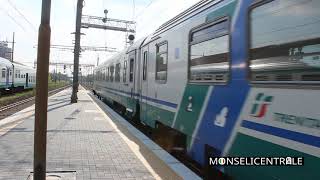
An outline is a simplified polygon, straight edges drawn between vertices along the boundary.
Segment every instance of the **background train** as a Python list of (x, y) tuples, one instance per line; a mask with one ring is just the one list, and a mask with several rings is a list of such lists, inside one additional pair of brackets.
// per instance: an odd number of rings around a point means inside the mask
[(22, 64), (16, 62), (12, 62), (6, 59), (0, 57), (0, 69), (1, 73), (0, 78), (0, 95), (5, 93), (21, 91), (27, 89), (31, 89), (35, 87), (36, 79), (36, 70), (32, 68)]
[(208, 166), (208, 157), (304, 157), (304, 166), (217, 166), (213, 169), (223, 172), (234, 179), (244, 180), (255, 179), (265, 180), (276, 179), (296, 180), (305, 179), (320, 179), (319, 169), (320, 165), (320, 35), (320, 1), (316, 0), (203, 0), (193, 6), (161, 26), (152, 34), (142, 39), (96, 68), (93, 91), (118, 109), (151, 129), (156, 141), (169, 151), (180, 151), (204, 167)]

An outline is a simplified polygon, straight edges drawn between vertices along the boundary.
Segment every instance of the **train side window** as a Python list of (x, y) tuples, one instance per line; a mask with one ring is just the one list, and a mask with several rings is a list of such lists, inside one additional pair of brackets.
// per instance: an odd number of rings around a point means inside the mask
[(18, 70), (16, 70), (15, 74), (15, 78), (18, 78)]
[(133, 75), (134, 65), (134, 59), (132, 58), (131, 57), (130, 62), (129, 76), (129, 81), (132, 82), (133, 82), (133, 77), (134, 73)]
[(116, 64), (115, 73), (115, 82), (120, 82), (120, 70), (121, 66), (120, 63), (118, 63)]
[(2, 78), (5, 78), (6, 76), (6, 69), (4, 67), (2, 70)]
[(189, 48), (190, 51), (189, 56), (189, 81), (197, 83), (223, 83), (227, 82), (229, 75), (229, 22), (228, 18), (224, 18), (209, 24), (202, 26), (191, 31), (190, 37)]
[(126, 82), (127, 70), (127, 62), (125, 59), (124, 63), (123, 72), (123, 82), (125, 83)]
[(146, 80), (147, 74), (147, 63), (148, 55), (148, 51), (145, 51), (143, 54), (143, 80)]
[(250, 27), (249, 28), (250, 35), (249, 48), (250, 80), (254, 83), (261, 83), (288, 84), (295, 83), (312, 84), (320, 82), (320, 25), (319, 21), (320, 17), (320, 1), (288, 0), (275, 0), (270, 2), (256, 4), (251, 10), (249, 16)]
[(156, 45), (156, 75), (155, 77), (156, 81), (163, 83), (165, 83), (167, 79), (168, 60), (168, 42), (166, 41), (163, 42)]
[(112, 66), (114, 65), (110, 66), (110, 81), (113, 82), (114, 80), (114, 66)]

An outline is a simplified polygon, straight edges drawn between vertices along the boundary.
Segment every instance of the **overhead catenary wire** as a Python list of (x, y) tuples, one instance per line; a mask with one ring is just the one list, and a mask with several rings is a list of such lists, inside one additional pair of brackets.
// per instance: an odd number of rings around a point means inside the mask
[(11, 0), (7, 0), (7, 1), (12, 8), (24, 19), (24, 22), (25, 20), (36, 33), (37, 29), (27, 18), (17, 7)]
[(150, 0), (149, 4), (146, 4), (148, 5), (144, 7), (140, 12), (135, 15), (135, 19), (136, 19), (145, 13), (145, 10), (150, 7), (153, 3), (157, 1), (158, 0)]
[(136, 9), (135, 4), (135, 0), (132, 0), (133, 4), (132, 17), (132, 21), (136, 20), (135, 19), (135, 7)]
[(16, 24), (24, 31), (25, 31), (25, 27), (19, 23), (16, 19), (9, 14), (8, 11), (0, 7), (0, 10), (4, 11), (9, 18)]

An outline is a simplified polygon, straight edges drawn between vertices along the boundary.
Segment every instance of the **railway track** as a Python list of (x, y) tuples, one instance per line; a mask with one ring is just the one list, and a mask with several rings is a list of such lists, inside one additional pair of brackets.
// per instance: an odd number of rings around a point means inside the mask
[[(14, 113), (24, 108), (26, 107), (24, 106), (28, 106), (34, 103), (35, 97), (32, 97), (25, 99), (2, 107), (0, 107), (0, 119), (2, 119), (13, 114)], [(61, 91), (71, 86), (72, 85), (67, 85), (67, 86), (53, 90), (48, 92), (49, 96)]]
[(10, 104), (0, 108), (0, 113), (13, 108), (20, 105), (24, 104), (31, 101), (35, 99), (35, 97), (32, 97), (27, 99), (14, 103)]

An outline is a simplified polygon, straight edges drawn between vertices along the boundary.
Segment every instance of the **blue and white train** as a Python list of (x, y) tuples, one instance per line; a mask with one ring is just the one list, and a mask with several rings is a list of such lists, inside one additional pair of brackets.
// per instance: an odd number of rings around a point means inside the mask
[[(222, 172), (233, 179), (246, 180), (252, 179), (267, 180), (285, 180), (320, 179), (320, 29), (320, 0), (203, 0), (159, 27), (154, 33), (144, 38), (110, 59), (95, 69), (94, 92), (126, 114), (131, 116), (139, 122), (150, 128), (156, 141), (169, 151), (180, 151), (204, 167), (209, 166), (209, 157), (287, 157), (286, 164), (264, 166), (262, 161), (258, 160), (256, 166), (212, 166), (217, 172)], [(295, 166), (292, 157), (304, 157), (304, 166)], [(219, 162), (223, 165), (223, 159)]]

